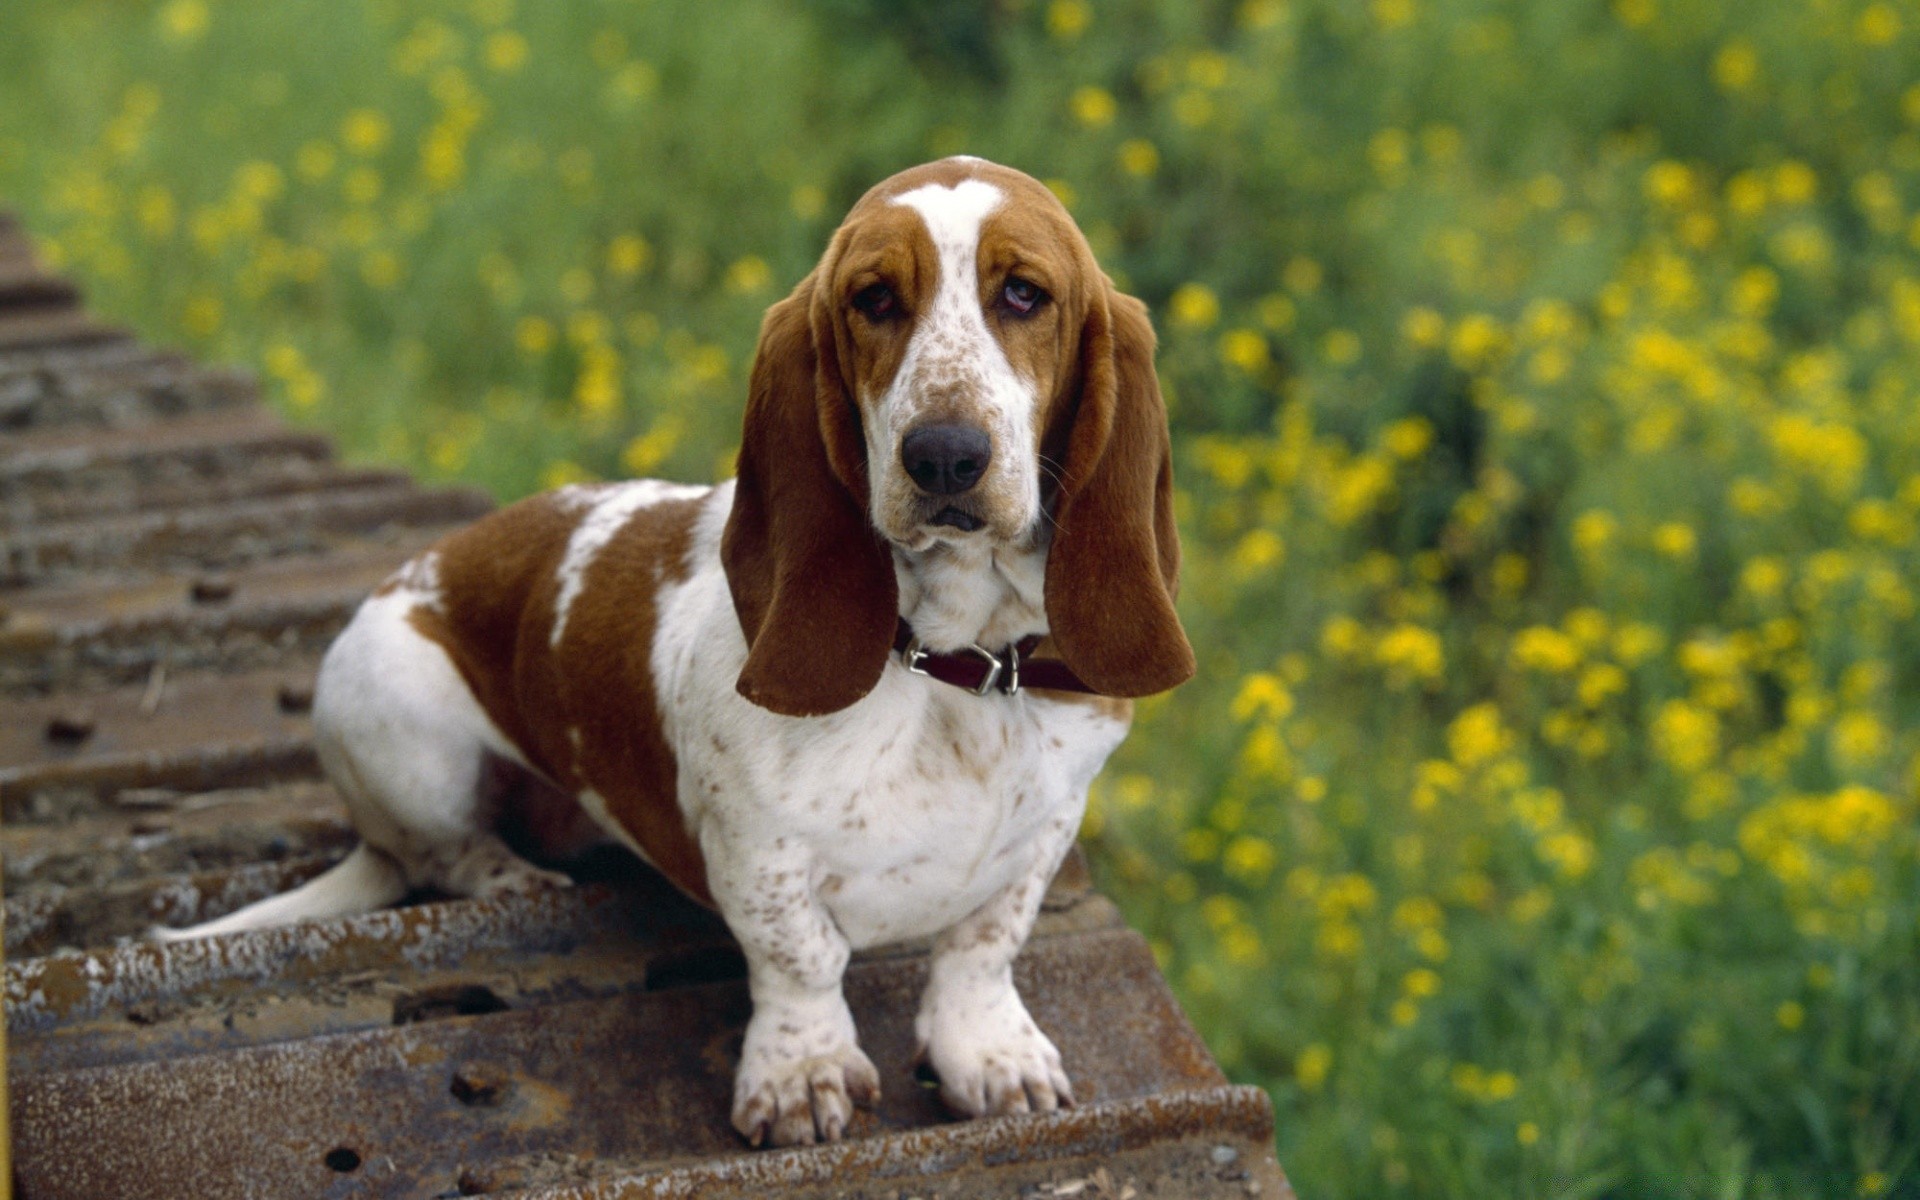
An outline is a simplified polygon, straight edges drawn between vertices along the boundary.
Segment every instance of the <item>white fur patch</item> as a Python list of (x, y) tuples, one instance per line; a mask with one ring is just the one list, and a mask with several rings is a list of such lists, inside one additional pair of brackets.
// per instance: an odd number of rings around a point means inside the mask
[(556, 497), (564, 506), (587, 510), (569, 539), (557, 576), (560, 586), (555, 603), (555, 616), (549, 644), (557, 648), (562, 640), (570, 610), (584, 586), (585, 574), (596, 556), (637, 512), (660, 503), (703, 496), (711, 489), (698, 486), (674, 484), (654, 479), (598, 486), (589, 494), (567, 494), (566, 488)]
[(989, 507), (1002, 509), (1007, 533), (1028, 527), (1039, 515), (1039, 485), (1034, 426), (1037, 385), (1017, 374), (988, 325), (981, 301), (977, 261), (983, 223), (1006, 199), (1001, 189), (975, 178), (950, 187), (930, 183), (897, 196), (892, 203), (914, 209), (925, 223), (935, 251), (938, 276), (932, 300), (915, 318), (915, 328), (899, 367), (866, 430), (869, 463), (882, 464), (870, 511), (876, 527), (894, 541), (923, 550), (933, 539), (923, 531), (890, 528), (886, 514), (915, 489), (899, 463), (899, 441), (920, 422), (935, 401), (958, 402), (993, 441), (993, 462), (977, 488)]
[(405, 563), (390, 576), (384, 586), (404, 594), (421, 606), (437, 612), (442, 610), (442, 597), (439, 573), (440, 560), (439, 551), (430, 549)]

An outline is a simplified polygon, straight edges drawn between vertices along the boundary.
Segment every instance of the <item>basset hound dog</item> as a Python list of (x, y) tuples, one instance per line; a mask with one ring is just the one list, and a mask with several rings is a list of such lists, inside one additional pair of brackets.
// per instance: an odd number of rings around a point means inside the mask
[(753, 1006), (736, 1075), (732, 1122), (754, 1145), (835, 1140), (879, 1088), (840, 988), (850, 951), (913, 938), (935, 939), (915, 1033), (948, 1106), (965, 1115), (1052, 1110), (1073, 1100), (1059, 1054), (1017, 995), (1010, 968), (1081, 822), (1089, 784), (1127, 731), (1133, 698), (1177, 686), (1196, 666), (1173, 605), (1178, 564), (1167, 419), (1153, 367), (1154, 337), (1144, 305), (1112, 287), (1065, 208), (1034, 178), (976, 158), (956, 156), (884, 180), (853, 207), (816, 268), (766, 314), (752, 370), (736, 479), (710, 488), (647, 480), (570, 486), (514, 504), (446, 538), (399, 570), (359, 610), (323, 659), (312, 711), (319, 756), (364, 841), (337, 866), (295, 890), (166, 938), (210, 935), (385, 906), (422, 887), (468, 897), (568, 882), (520, 857), (499, 835), (507, 806), (534, 794), (521, 776), (722, 915), (744, 951)]

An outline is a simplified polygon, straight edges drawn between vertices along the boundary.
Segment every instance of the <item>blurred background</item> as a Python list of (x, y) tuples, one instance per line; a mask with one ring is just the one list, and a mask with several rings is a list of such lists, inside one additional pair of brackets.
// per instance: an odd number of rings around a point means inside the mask
[(895, 169), (955, 151), (986, 155), (1044, 178), (1073, 211), (1116, 280), (1154, 307), (1175, 440), (1187, 563), (1182, 608), (1203, 663), (1196, 682), (1142, 707), (1135, 733), (1097, 786), (1085, 833), (1101, 880), (1140, 928), (1227, 1070), (1274, 1093), (1280, 1154), (1303, 1196), (1920, 1196), (1920, 620), (1920, 12), (1905, 0), (818, 0), (521, 0), (10, 0), (0, 21), (0, 195), (102, 312), (209, 359), (253, 366), (286, 414), (337, 435), (351, 455), (488, 486), (504, 499), (572, 480), (649, 474), (704, 481), (729, 473), (759, 314), (808, 270), (849, 202)]

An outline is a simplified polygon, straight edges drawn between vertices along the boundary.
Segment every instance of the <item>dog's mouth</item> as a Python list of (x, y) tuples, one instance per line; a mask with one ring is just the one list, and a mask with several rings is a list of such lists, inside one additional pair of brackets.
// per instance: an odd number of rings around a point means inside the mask
[(950, 497), (923, 497), (905, 527), (899, 534), (890, 534), (889, 538), (910, 551), (926, 551), (942, 543), (955, 544), (974, 541), (976, 536), (994, 537), (995, 523), (966, 503), (949, 503)]
[(976, 515), (957, 506), (947, 506), (934, 515), (927, 523), (933, 526), (950, 528), (965, 532), (974, 532), (984, 527), (985, 522)]

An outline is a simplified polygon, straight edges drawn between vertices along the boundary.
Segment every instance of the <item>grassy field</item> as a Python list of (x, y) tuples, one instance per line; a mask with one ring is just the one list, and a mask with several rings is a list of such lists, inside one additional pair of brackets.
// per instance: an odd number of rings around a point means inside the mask
[(1154, 306), (1179, 456), (1188, 620), (1202, 674), (1173, 700), (1152, 702), (1097, 791), (1087, 834), (1105, 883), (1143, 930), (1228, 1071), (1273, 1091), (1281, 1156), (1304, 1197), (1920, 1197), (1920, 541), (1920, 10), (1882, 0), (1119, 0), (592, 2), (13, 0), (0, 22), (0, 190), (101, 309), (207, 357), (255, 365), (287, 413), (338, 433), (354, 454), (488, 485), (505, 498), (569, 479), (647, 473), (705, 480), (728, 470), (758, 314), (808, 268), (849, 200), (895, 168), (963, 149), (1031, 170), (1063, 196), (1118, 279)]

